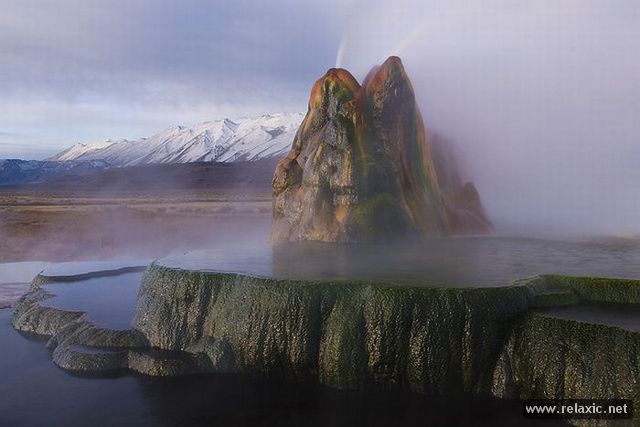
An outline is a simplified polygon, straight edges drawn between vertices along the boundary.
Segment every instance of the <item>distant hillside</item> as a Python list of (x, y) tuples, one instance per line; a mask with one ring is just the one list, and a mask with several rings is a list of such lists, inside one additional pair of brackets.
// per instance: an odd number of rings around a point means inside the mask
[(25, 186), (21, 188), (50, 192), (66, 191), (71, 192), (127, 192), (196, 190), (230, 192), (241, 194), (254, 194), (270, 198), (271, 190), (271, 183), (277, 159), (266, 159), (264, 160), (227, 163), (202, 162), (150, 165), (109, 169), (80, 178), (73, 176), (65, 176), (43, 183)]
[(65, 178), (74, 180), (78, 180), (83, 177), (108, 169), (111, 166), (106, 162), (101, 160), (49, 161), (23, 160), (13, 159), (0, 160), (0, 186), (7, 186), (20, 185), (45, 182), (61, 178)]

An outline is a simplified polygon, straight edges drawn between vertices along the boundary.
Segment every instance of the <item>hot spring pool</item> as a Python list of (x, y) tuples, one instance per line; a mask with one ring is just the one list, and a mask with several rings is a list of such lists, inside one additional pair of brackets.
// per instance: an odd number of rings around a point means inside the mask
[(329, 244), (305, 242), (275, 246), (259, 245), (244, 246), (230, 242), (229, 247), (188, 252), (156, 261), (161, 265), (189, 270), (223, 272), (233, 272), (266, 277), (315, 280), (371, 280), (428, 286), (461, 287), (482, 287), (505, 286), (516, 280), (540, 274), (557, 274), (629, 278), (640, 278), (640, 241), (623, 239), (562, 241), (526, 238), (485, 237), (436, 239), (420, 244), (372, 245)]

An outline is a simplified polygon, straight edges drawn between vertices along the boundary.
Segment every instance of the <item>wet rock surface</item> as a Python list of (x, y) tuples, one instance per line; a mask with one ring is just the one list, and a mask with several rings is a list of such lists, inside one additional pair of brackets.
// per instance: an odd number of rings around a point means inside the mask
[[(330, 242), (357, 242), (429, 237), (458, 233), (484, 233), (492, 230), (473, 184), (452, 183), (445, 196), (440, 190), (437, 173), (429, 148), (421, 115), (417, 107), (411, 83), (399, 58), (390, 56), (380, 67), (373, 68), (361, 86), (346, 69), (331, 69), (313, 85), (308, 112), (297, 133), (290, 151), (277, 166), (273, 181), (273, 224), (271, 236), (272, 241), (312, 240)], [(440, 162), (441, 169), (455, 167), (450, 163)]]
[(173, 351), (193, 352), (210, 360), (210, 369), (220, 372), (238, 370), (282, 378), (319, 381), (324, 384), (342, 388), (363, 388), (400, 389), (431, 393), (474, 392), (483, 388), (483, 373), (489, 369), (511, 319), (528, 307), (531, 297), (527, 287), (509, 287), (489, 289), (436, 289), (356, 282), (323, 282), (278, 280), (234, 274), (189, 272), (153, 265), (145, 275), (140, 293), (135, 328), (145, 335), (151, 346)]
[[(544, 276), (533, 280), (531, 285), (536, 295), (534, 304), (537, 308), (518, 317), (510, 329), (509, 335), (498, 358), (491, 383), (492, 394), (499, 398), (544, 399), (632, 399), (636, 408), (640, 403), (640, 305), (638, 301), (640, 282), (635, 280), (556, 276)], [(571, 420), (573, 425), (637, 425), (631, 420)]]
[[(539, 276), (499, 288), (434, 288), (392, 285), (379, 282), (279, 280), (240, 274), (189, 271), (153, 263), (145, 273), (132, 329), (112, 330), (94, 325), (83, 312), (64, 311), (40, 304), (53, 296), (42, 289), (48, 278), (40, 276), (34, 280), (32, 291), (19, 300), (12, 323), (17, 330), (50, 337), (47, 344), (57, 365), (76, 374), (96, 375), (130, 370), (152, 376), (176, 376), (200, 373), (248, 373), (269, 378), (316, 382), (340, 389), (401, 390), (440, 396), (493, 396), (505, 399), (546, 398), (629, 398), (640, 404), (640, 335), (636, 323), (640, 281), (552, 276)], [(608, 315), (593, 320), (583, 312), (595, 304), (605, 304)]]
[(195, 354), (205, 372), (252, 372), (270, 377), (317, 381), (336, 388), (406, 390), (432, 395), (454, 396), (467, 393), (505, 398), (615, 397), (639, 400), (638, 331), (616, 327), (611, 319), (568, 318), (552, 311), (598, 303), (629, 302), (616, 308), (633, 311), (640, 282), (631, 280), (540, 276), (500, 288), (468, 289), (419, 288), (378, 283), (346, 281), (341, 282), (276, 280), (237, 274), (193, 272), (153, 265), (147, 272), (141, 289), (136, 326), (147, 338), (152, 346)]
[(139, 270), (137, 267), (133, 268), (99, 271), (93, 276), (88, 271), (75, 275), (53, 276), (37, 275), (30, 285), (31, 290), (22, 296), (17, 302), (12, 321), (14, 328), (26, 334), (48, 337), (47, 346), (52, 352), (52, 357), (55, 364), (64, 369), (79, 374), (111, 373), (128, 368), (129, 351), (149, 348), (148, 343), (144, 335), (134, 329), (118, 330), (100, 327), (92, 322), (85, 312), (65, 310), (48, 306), (47, 302), (56, 295), (42, 288), (46, 285), (83, 280), (94, 277), (108, 277)]
[(542, 313), (532, 313), (525, 316), (515, 325), (500, 357), (494, 373), (493, 390), (498, 397), (513, 398), (537, 398), (630, 399), (640, 403), (640, 333), (627, 330), (617, 327), (557, 317)]

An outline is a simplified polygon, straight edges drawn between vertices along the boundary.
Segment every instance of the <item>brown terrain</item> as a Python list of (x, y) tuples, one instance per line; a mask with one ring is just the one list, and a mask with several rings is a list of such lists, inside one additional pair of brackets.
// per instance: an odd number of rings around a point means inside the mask
[(25, 261), (29, 260), (60, 261), (113, 258), (127, 256), (151, 258), (165, 255), (173, 251), (207, 246), (229, 239), (238, 239), (238, 235), (260, 238), (267, 233), (271, 219), (271, 182), (275, 161), (260, 161), (231, 164), (193, 163), (114, 169), (79, 179), (67, 178), (52, 183), (0, 188), (0, 262)]

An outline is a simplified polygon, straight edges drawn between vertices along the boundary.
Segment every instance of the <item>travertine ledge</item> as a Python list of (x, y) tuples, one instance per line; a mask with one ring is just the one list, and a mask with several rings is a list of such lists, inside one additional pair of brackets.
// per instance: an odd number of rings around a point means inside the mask
[(190, 271), (153, 264), (145, 271), (132, 330), (113, 331), (93, 325), (84, 314), (45, 307), (39, 303), (52, 296), (40, 288), (47, 278), (36, 277), (32, 291), (19, 300), (12, 323), (18, 330), (48, 336), (56, 365), (79, 374), (131, 370), (150, 375), (175, 375), (218, 372), (243, 372), (285, 379), (315, 381), (337, 388), (404, 390), (428, 394), (453, 396), (461, 394), (490, 395), (506, 398), (550, 398), (573, 397), (628, 398), (640, 403), (640, 332), (600, 323), (559, 318), (543, 312), (551, 307), (569, 306), (591, 302), (638, 304), (640, 300), (640, 281), (552, 276), (536, 277), (498, 288), (431, 288), (374, 282), (281, 280), (240, 274)]

